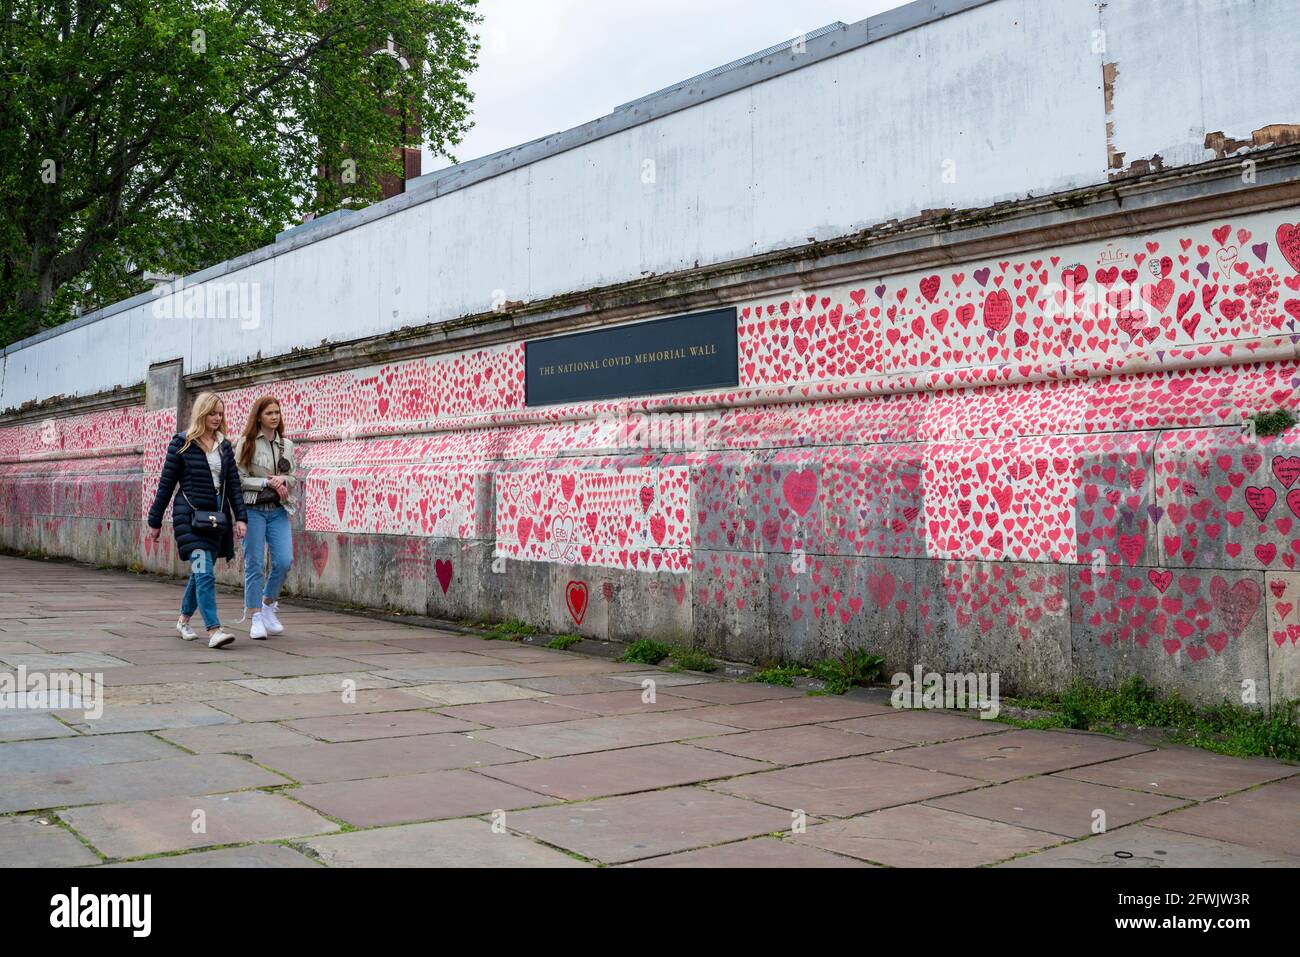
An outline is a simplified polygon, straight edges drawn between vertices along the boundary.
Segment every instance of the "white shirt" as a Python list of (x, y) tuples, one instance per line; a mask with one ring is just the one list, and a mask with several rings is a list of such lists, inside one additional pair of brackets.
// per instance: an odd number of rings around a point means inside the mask
[(220, 489), (221, 484), (221, 480), (220, 476), (222, 464), (221, 458), (221, 447), (222, 437), (218, 436), (212, 450), (206, 453), (206, 456), (211, 473), (215, 489)]

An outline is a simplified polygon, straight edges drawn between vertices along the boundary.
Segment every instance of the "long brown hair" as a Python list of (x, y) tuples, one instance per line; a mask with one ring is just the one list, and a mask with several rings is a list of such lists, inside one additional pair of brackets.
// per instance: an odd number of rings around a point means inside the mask
[(250, 468), (256, 445), (256, 437), (261, 428), (260, 423), (260, 417), (268, 406), (273, 404), (281, 407), (281, 414), (279, 423), (276, 430), (278, 436), (283, 439), (284, 431), (284, 418), (282, 406), (278, 399), (272, 396), (263, 396), (256, 401), (251, 409), (241, 437), (241, 446), (238, 458), (238, 464), (246, 470)]
[[(203, 392), (196, 398), (191, 411), (190, 423), (185, 433), (185, 440), (180, 452), (185, 452), (192, 443), (206, 432), (206, 419), (208, 415), (215, 411), (217, 406), (222, 406), (222, 427), (225, 428), (224, 402), (218, 394), (210, 392)], [(218, 430), (219, 438), (222, 430)]]

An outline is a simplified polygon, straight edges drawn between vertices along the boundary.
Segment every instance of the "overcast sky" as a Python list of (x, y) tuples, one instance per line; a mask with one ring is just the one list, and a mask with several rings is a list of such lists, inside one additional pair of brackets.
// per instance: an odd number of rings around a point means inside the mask
[[(454, 151), (459, 160), (466, 161), (578, 125), (611, 112), (618, 105), (838, 20), (848, 24), (904, 4), (899, 0), (661, 0), (480, 0), (482, 50), (479, 69), (470, 77), (475, 127)], [(422, 170), (428, 173), (449, 163), (426, 152)]]

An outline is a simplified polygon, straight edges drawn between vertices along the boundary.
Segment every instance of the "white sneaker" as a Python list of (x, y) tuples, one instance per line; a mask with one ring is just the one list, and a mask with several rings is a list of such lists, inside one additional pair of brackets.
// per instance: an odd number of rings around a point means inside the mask
[(282, 634), (284, 630), (283, 626), (279, 620), (277, 615), (278, 607), (278, 601), (270, 605), (263, 604), (260, 612), (267, 634), (274, 636)]
[(259, 611), (253, 614), (250, 630), (250, 638), (254, 640), (264, 640), (268, 636), (263, 617), (263, 613)]
[(224, 647), (235, 641), (235, 636), (220, 628), (215, 632), (209, 636), (208, 648), (215, 649)]
[(198, 633), (191, 628), (189, 622), (179, 619), (178, 620), (176, 627), (183, 640), (187, 641), (191, 641), (195, 640), (199, 637)]

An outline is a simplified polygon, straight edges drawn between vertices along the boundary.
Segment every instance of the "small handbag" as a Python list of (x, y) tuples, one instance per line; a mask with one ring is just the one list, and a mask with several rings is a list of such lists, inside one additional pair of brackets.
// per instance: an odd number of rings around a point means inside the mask
[(196, 531), (203, 532), (213, 532), (224, 535), (230, 526), (230, 518), (224, 507), (222, 496), (224, 489), (224, 456), (223, 466), (219, 476), (220, 484), (218, 488), (218, 511), (213, 511), (196, 509), (183, 488), (179, 491), (191, 508), (192, 512), (191, 528)]
[[(279, 494), (274, 488), (265, 487), (260, 489), (254, 502), (255, 505), (279, 505), (281, 501)], [(280, 475), (282, 471), (287, 474), (291, 469), (287, 459), (282, 455), (276, 458), (274, 442), (272, 444), (272, 454), (275, 460), (275, 475)]]

